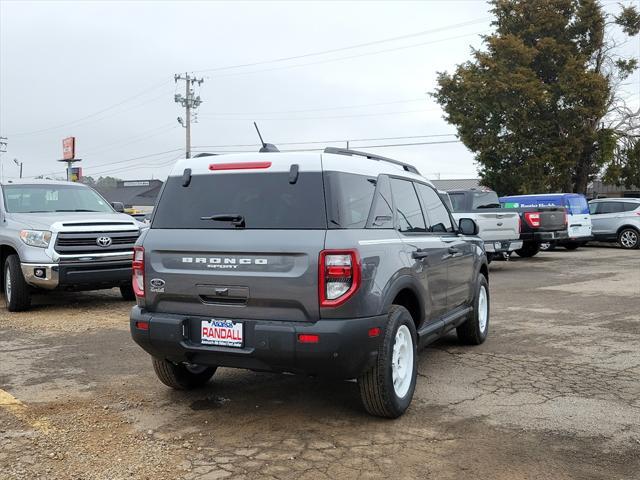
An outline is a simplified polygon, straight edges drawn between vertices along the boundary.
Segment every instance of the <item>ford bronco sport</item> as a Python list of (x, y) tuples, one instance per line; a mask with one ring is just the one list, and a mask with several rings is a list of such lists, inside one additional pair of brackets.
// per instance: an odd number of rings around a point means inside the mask
[(236, 154), (178, 161), (169, 175), (151, 221), (134, 248), (133, 283), (138, 302), (131, 312), (130, 327), (133, 339), (152, 356), (154, 369), (161, 382), (176, 389), (188, 389), (206, 384), (219, 366), (265, 371), (288, 372), (358, 380), (362, 403), (370, 414), (392, 418), (400, 416), (410, 404), (416, 384), (418, 350), (455, 328), (462, 343), (482, 344), (489, 331), (489, 296), (487, 259), (474, 221), (462, 218), (458, 227), (433, 187), (414, 167), (394, 160), (353, 151), (328, 148), (322, 153), (280, 153)]

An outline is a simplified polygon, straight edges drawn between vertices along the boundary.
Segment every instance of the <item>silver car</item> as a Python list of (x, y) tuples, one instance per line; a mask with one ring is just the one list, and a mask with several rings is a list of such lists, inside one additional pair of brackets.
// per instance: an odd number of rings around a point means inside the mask
[(592, 232), (595, 240), (602, 241), (618, 242), (622, 248), (629, 249), (640, 248), (640, 198), (604, 198), (590, 201), (589, 206), (592, 222)]

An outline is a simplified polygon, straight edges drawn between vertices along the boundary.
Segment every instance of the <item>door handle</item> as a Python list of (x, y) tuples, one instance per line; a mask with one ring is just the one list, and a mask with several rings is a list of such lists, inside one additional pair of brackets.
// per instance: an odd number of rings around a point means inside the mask
[(454, 247), (449, 247), (448, 249), (448, 253), (452, 255), (456, 255), (455, 254), (460, 252), (460, 250), (458, 248)]
[(429, 253), (429, 252), (423, 249), (418, 249), (412, 252), (412, 258), (415, 259), (422, 259), (428, 257)]

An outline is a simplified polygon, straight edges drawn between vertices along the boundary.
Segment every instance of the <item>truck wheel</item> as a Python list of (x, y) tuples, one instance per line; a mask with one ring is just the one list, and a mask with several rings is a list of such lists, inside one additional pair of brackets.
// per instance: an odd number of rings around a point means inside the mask
[(392, 305), (389, 312), (387, 323), (375, 365), (358, 378), (360, 396), (365, 409), (371, 415), (390, 418), (397, 418), (405, 412), (411, 402), (415, 389), (417, 374), (417, 336), (414, 321), (406, 308), (398, 305)]
[(21, 268), (19, 257), (15, 254), (11, 254), (6, 259), (4, 266), (4, 291), (6, 306), (9, 311), (14, 312), (27, 310), (31, 304), (31, 293), (29, 285), (25, 281)]
[(473, 304), (473, 309), (468, 319), (456, 329), (458, 338), (462, 343), (470, 345), (477, 345), (481, 344), (486, 340), (489, 330), (490, 304), (490, 300), (488, 284), (486, 277), (480, 274), (476, 283), (475, 294)]
[(131, 284), (129, 283), (130, 284), (122, 285), (119, 287), (121, 295), (123, 299), (124, 300), (131, 301), (136, 300), (136, 297)]
[(209, 367), (198, 365), (176, 364), (162, 359), (152, 358), (154, 370), (160, 381), (171, 388), (179, 390), (188, 390), (200, 387), (206, 384), (214, 374), (217, 367)]
[(619, 232), (618, 237), (618, 242), (622, 248), (627, 249), (634, 249), (640, 247), (640, 234), (635, 229), (631, 228), (625, 228)]
[(540, 250), (540, 244), (532, 242), (525, 242), (522, 248), (514, 251), (522, 258), (527, 258), (535, 256)]
[(563, 245), (566, 250), (572, 251), (577, 249), (580, 247), (580, 243), (578, 242), (568, 242)]

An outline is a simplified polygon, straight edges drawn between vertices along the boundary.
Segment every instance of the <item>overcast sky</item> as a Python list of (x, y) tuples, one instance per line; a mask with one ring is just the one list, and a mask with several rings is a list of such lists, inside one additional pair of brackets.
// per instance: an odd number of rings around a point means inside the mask
[[(427, 94), (434, 90), (436, 74), (468, 59), (471, 47), (481, 48), (480, 34), (490, 33), (488, 5), (481, 0), (402, 2), (229, 2), (148, 1), (144, 2), (37, 2), (0, 0), (0, 136), (8, 137), (7, 153), (1, 154), (5, 180), (19, 175), (13, 159), (24, 162), (24, 176), (56, 173), (61, 177), (62, 138), (75, 135), (85, 175), (165, 179), (173, 161), (183, 154), (185, 132), (176, 119), (184, 113), (173, 100), (174, 93), (184, 93), (184, 83), (174, 84), (173, 74), (190, 71), (205, 81), (196, 91), (203, 98), (191, 136), (195, 151), (247, 150), (243, 147), (220, 147), (257, 143), (252, 121), (256, 119), (266, 140), (284, 149), (346, 145), (328, 141), (351, 140), (350, 146), (412, 162), (429, 178), (467, 178), (477, 176), (472, 154), (451, 135), (456, 130), (442, 119), (442, 112)], [(638, 103), (639, 78), (636, 72), (628, 88), (633, 102)], [(448, 142), (388, 148), (371, 148), (374, 144)], [(639, 55), (638, 41), (626, 46), (628, 54)], [(416, 137), (387, 140), (354, 140), (392, 137)], [(617, 11), (615, 2), (606, 2), (606, 10)], [(320, 144), (293, 144), (293, 142), (325, 142)]]

